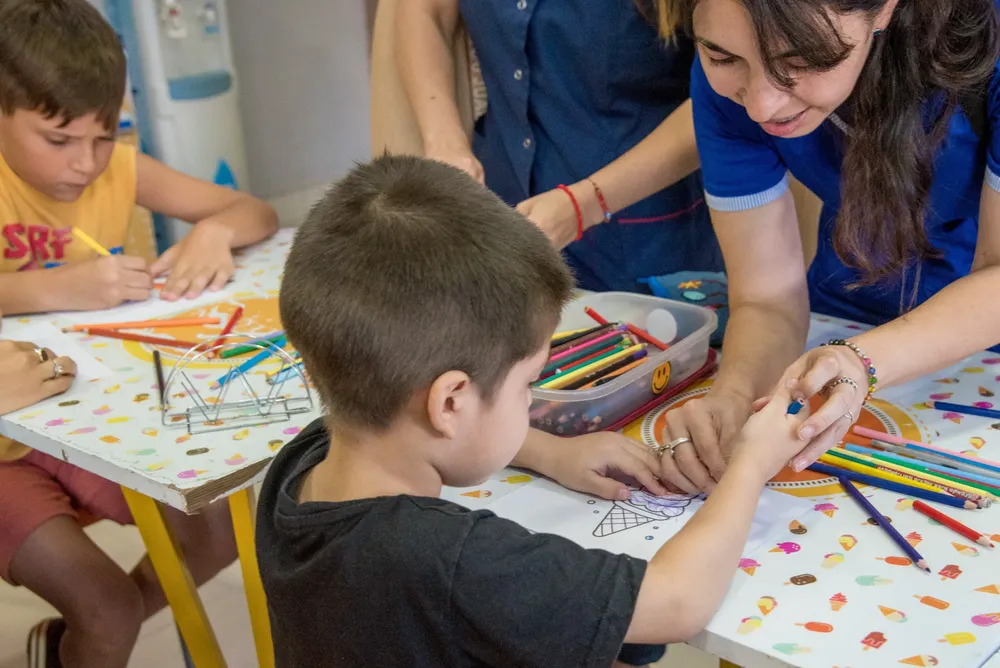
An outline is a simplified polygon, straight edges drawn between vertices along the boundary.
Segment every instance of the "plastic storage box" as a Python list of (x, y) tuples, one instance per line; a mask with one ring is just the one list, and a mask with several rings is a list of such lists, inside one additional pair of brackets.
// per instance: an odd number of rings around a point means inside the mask
[(589, 306), (610, 322), (624, 322), (645, 329), (648, 315), (656, 309), (667, 310), (677, 322), (677, 336), (664, 352), (650, 346), (649, 361), (606, 384), (591, 389), (570, 391), (533, 389), (530, 413), (531, 426), (553, 434), (571, 436), (598, 431), (614, 423), (685, 380), (703, 366), (708, 356), (710, 338), (718, 323), (716, 314), (711, 310), (677, 301), (630, 293), (608, 292), (582, 295), (565, 306), (557, 332), (590, 327), (596, 324), (583, 310)]

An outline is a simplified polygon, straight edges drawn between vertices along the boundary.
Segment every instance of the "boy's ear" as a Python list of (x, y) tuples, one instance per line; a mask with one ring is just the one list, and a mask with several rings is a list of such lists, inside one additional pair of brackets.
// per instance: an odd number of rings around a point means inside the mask
[(458, 434), (465, 414), (471, 407), (476, 398), (470, 377), (465, 372), (453, 370), (444, 373), (433, 382), (428, 391), (427, 404), (428, 419), (433, 429), (446, 439), (454, 439)]

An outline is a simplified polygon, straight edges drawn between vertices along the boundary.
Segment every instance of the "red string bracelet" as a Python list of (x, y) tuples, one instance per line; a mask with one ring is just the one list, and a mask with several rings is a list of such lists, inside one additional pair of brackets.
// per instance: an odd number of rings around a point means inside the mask
[(612, 219), (612, 214), (608, 206), (605, 198), (600, 188), (594, 180), (590, 178), (587, 178), (594, 190), (603, 213), (604, 222), (610, 222)]
[(575, 240), (579, 240), (582, 238), (584, 230), (584, 224), (582, 212), (575, 196), (571, 190), (565, 184), (560, 184), (556, 187), (567, 194), (571, 201), (574, 208), (577, 220), (577, 235)]

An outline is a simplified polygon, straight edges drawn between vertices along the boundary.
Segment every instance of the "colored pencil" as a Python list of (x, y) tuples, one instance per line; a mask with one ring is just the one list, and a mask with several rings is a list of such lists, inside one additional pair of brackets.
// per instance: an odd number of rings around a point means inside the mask
[(909, 479), (893, 472), (880, 470), (869, 464), (860, 462), (840, 455), (828, 453), (820, 456), (819, 461), (825, 464), (849, 470), (855, 473), (885, 480), (921, 489), (928, 492), (943, 494), (939, 487), (926, 483)]
[(595, 370), (606, 367), (643, 349), (643, 345), (635, 345), (612, 355), (559, 377), (555, 377), (547, 381), (541, 385), (541, 389), (561, 389), (577, 380), (586, 376)]
[(894, 474), (911, 481), (911, 483), (920, 483), (934, 487), (940, 491), (958, 497), (970, 500), (980, 507), (989, 507), (995, 499), (990, 495), (973, 488), (960, 484), (951, 482), (930, 474), (921, 474), (908, 469), (901, 465), (893, 463), (883, 462), (865, 455), (855, 455), (839, 449), (830, 449), (830, 454), (839, 457), (848, 458), (859, 463), (866, 465), (884, 473)]
[(1000, 463), (974, 457), (969, 457), (953, 451), (926, 443), (904, 439), (894, 435), (875, 431), (864, 427), (856, 426), (852, 428), (855, 434), (909, 448), (917, 448), (935, 453), (951, 459), (957, 460), (979, 468), (985, 468), (1000, 473)]
[(254, 339), (250, 341), (245, 345), (239, 346), (222, 351), (219, 357), (225, 359), (260, 350), (260, 346), (280, 339), (284, 339), (284, 331), (278, 332)]
[(647, 356), (647, 352), (644, 348), (614, 363), (602, 368), (597, 369), (593, 372), (565, 386), (560, 389), (567, 390), (576, 390), (603, 377), (608, 373), (616, 371), (630, 365)]
[(112, 254), (92, 238), (76, 226), (72, 227), (72, 234), (80, 241), (102, 256), (109, 256)]
[(535, 386), (539, 387), (550, 381), (558, 380), (569, 374), (598, 363), (624, 350), (628, 349), (629, 345), (624, 347), (620, 346), (613, 346), (603, 351), (597, 356), (585, 361), (582, 360), (571, 364), (555, 373), (542, 378), (538, 381), (536, 381)]
[(555, 375), (566, 371), (574, 367), (597, 359), (609, 352), (616, 351), (636, 344), (630, 339), (622, 337), (623, 339), (605, 346), (606, 342), (599, 344), (599, 349), (576, 359), (569, 359), (563, 360), (553, 369), (551, 365), (545, 368), (540, 376), (540, 380), (544, 380)]
[(265, 360), (285, 345), (286, 340), (284, 334), (275, 340), (268, 342), (267, 347), (263, 349), (260, 353), (239, 365), (236, 369), (232, 369), (218, 379), (211, 387), (216, 389), (224, 385), (242, 372), (244, 374), (251, 369)]
[(161, 409), (165, 405), (165, 383), (160, 352), (154, 349), (153, 354), (153, 359), (157, 380), (157, 384)]
[(269, 374), (266, 379), (269, 384), (274, 385), (281, 383), (294, 376), (297, 375), (296, 370), (302, 368), (303, 362), (298, 362), (295, 364), (290, 366), (286, 366), (276, 372)]
[(922, 499), (939, 503), (953, 507), (971, 510), (978, 509), (973, 502), (936, 491), (930, 491), (912, 484), (908, 481), (898, 482), (875, 476), (851, 470), (845, 470), (844, 467), (824, 464), (822, 460), (807, 467), (812, 471), (834, 477), (844, 477), (856, 482)]
[[(244, 308), (239, 305), (233, 312), (221, 332), (219, 336), (210, 343), (207, 348), (212, 349), (221, 346), (225, 343), (227, 337), (232, 331), (238, 321), (243, 316)], [(217, 351), (212, 350), (206, 355), (212, 359), (218, 355)]]
[(797, 415), (805, 405), (805, 402), (801, 400), (795, 400), (790, 403), (787, 409), (786, 414), (793, 415)]
[(995, 410), (973, 406), (938, 401), (934, 401), (930, 403), (936, 410), (947, 411), (992, 419), (1000, 419), (1000, 410)]
[(993, 548), (994, 544), (982, 534), (976, 531), (945, 514), (929, 506), (916, 499), (913, 504), (913, 509), (949, 528), (968, 539), (976, 543), (985, 547)]
[(612, 341), (616, 336), (620, 337), (625, 331), (625, 327), (618, 327), (589, 341), (578, 344), (566, 349), (562, 352), (550, 355), (548, 361), (548, 366), (566, 359), (569, 359), (581, 351), (586, 350), (588, 354), (600, 348), (594, 348), (606, 341)]
[(909, 458), (922, 462), (926, 465), (933, 465), (939, 469), (960, 472), (961, 474), (975, 480), (1000, 487), (1000, 477), (983, 475), (984, 469), (967, 464), (955, 459), (933, 452), (914, 447), (899, 446), (877, 439), (871, 439), (872, 444), (898, 456)]
[(607, 383), (641, 365), (648, 361), (648, 357), (643, 357), (613, 372), (611, 372), (584, 386), (579, 389), (590, 389), (594, 387), (598, 387)]
[(875, 459), (894, 464), (925, 474), (936, 476), (948, 481), (966, 485), (970, 487), (987, 493), (994, 497), (1000, 493), (1000, 489), (990, 486), (952, 474), (958, 472), (953, 469), (942, 471), (945, 467), (939, 467), (933, 468), (924, 462), (895, 455), (852, 444), (844, 444), (844, 449), (857, 454), (862, 454)]
[[(669, 346), (649, 334), (648, 332), (629, 323), (625, 323), (625, 327), (632, 333), (644, 341), (652, 345), (661, 350), (666, 350)], [(607, 320), (593, 309), (589, 307), (585, 307), (584, 312), (601, 325), (608, 324)]]
[(987, 491), (960, 481), (951, 481), (944, 478), (935, 472), (928, 471), (924, 472), (913, 470), (909, 464), (892, 461), (881, 460), (873, 456), (864, 454), (850, 453), (841, 448), (833, 448), (834, 453), (855, 457), (879, 467), (886, 467), (902, 475), (907, 474), (913, 475), (926, 481), (930, 484), (953, 489), (957, 491), (949, 489), (949, 493), (956, 494), (960, 492), (985, 497), (992, 501), (998, 500)]
[(92, 328), (106, 330), (161, 328), (196, 326), (214, 324), (218, 324), (221, 319), (214, 317), (207, 317), (203, 318), (186, 318), (110, 323), (78, 324), (62, 329), (63, 333), (74, 332), (85, 332)]
[(593, 309), (590, 307), (585, 307), (584, 312), (596, 322), (600, 325), (607, 325), (610, 323), (605, 319)]
[(95, 328), (90, 328), (87, 332), (89, 335), (150, 344), (171, 347), (187, 349), (189, 350), (200, 346), (205, 342), (197, 343), (144, 335), (116, 330), (107, 330)]
[(838, 480), (847, 493), (852, 496), (859, 505), (864, 509), (915, 564), (919, 568), (929, 573), (930, 569), (924, 559), (854, 485), (846, 477), (840, 477)]
[(599, 326), (554, 335), (550, 342), (550, 346), (555, 352), (559, 352), (556, 349), (582, 340), (585, 337), (589, 337), (609, 326)]
[(572, 340), (562, 345), (550, 348), (549, 355), (550, 361), (553, 356), (562, 354), (578, 347), (588, 345), (607, 334), (615, 332), (616, 326), (610, 325), (596, 328), (593, 332)]
[(571, 330), (567, 330), (560, 332), (555, 332), (550, 338), (550, 342), (560, 339), (564, 339), (568, 340), (572, 338), (580, 336), (594, 330), (594, 326), (589, 328), (582, 328)]

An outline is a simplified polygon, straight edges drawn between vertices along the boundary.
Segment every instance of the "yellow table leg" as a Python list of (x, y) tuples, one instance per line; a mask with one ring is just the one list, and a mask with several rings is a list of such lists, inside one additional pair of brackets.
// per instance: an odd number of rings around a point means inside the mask
[(123, 487), (123, 492), (150, 557), (153, 566), (194, 664), (199, 668), (225, 668), (226, 663), (190, 573), (161, 506), (151, 498)]
[(250, 616), (252, 630), (260, 668), (274, 668), (275, 660), (265, 593), (262, 585), (255, 548), (255, 518), (256, 502), (252, 488), (229, 496), (230, 510)]
[(740, 667), (723, 659), (719, 659), (719, 668), (740, 668)]

